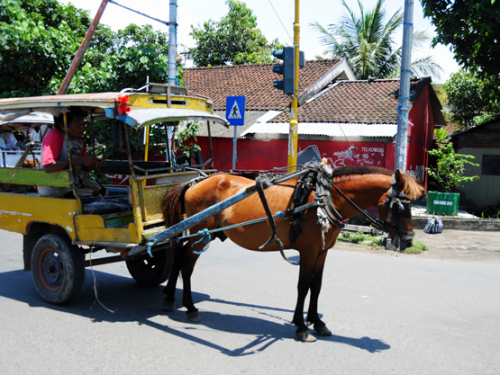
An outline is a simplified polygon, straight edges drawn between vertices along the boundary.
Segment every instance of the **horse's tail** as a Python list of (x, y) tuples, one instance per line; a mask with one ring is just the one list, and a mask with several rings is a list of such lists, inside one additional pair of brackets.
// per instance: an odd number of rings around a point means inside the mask
[(183, 220), (183, 215), (185, 212), (184, 201), (184, 197), (185, 193), (190, 186), (190, 183), (185, 183), (176, 186), (169, 191), (165, 197), (162, 204), (162, 211), (165, 222), (166, 229), (178, 223)]
[[(190, 183), (184, 183), (176, 186), (169, 191), (162, 202), (162, 212), (165, 222), (165, 227), (168, 228), (182, 221), (185, 210), (184, 203), (184, 197), (185, 193), (190, 186)], [(179, 242), (175, 241), (171, 241), (171, 246), (173, 251), (174, 265), (181, 260), (184, 247), (183, 248), (182, 242)]]

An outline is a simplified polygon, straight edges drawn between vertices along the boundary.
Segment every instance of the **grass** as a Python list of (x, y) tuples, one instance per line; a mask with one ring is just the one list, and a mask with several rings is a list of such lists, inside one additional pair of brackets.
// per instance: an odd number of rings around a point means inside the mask
[[(385, 249), (383, 237), (377, 236), (373, 236), (367, 235), (361, 232), (352, 233), (346, 231), (342, 231), (340, 236), (338, 237), (338, 241), (343, 242), (356, 244), (360, 246), (370, 246), (374, 249), (380, 250)], [(410, 254), (419, 254), (428, 249), (427, 244), (423, 241), (414, 241), (413, 246), (404, 250), (403, 253)]]
[(403, 249), (403, 253), (410, 254), (419, 254), (428, 249), (428, 248), (427, 244), (423, 241), (414, 241), (413, 244), (413, 246), (404, 250)]

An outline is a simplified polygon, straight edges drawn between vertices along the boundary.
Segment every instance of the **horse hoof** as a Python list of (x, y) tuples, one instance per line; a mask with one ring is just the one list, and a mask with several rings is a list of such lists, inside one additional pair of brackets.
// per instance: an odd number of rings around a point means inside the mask
[(299, 341), (304, 342), (315, 342), (317, 339), (312, 335), (311, 335), (309, 331), (304, 331), (306, 332), (297, 333), (298, 339)]
[(331, 336), (332, 334), (332, 333), (325, 325), (325, 326), (324, 326), (317, 328), (315, 327), (314, 329), (316, 333), (320, 336)]
[(194, 322), (199, 322), (201, 321), (201, 317), (198, 311), (194, 311), (196, 312), (186, 312), (187, 317), (189, 321)]
[(175, 311), (175, 301), (168, 301), (164, 300), (163, 303), (163, 310), (168, 312), (172, 312)]

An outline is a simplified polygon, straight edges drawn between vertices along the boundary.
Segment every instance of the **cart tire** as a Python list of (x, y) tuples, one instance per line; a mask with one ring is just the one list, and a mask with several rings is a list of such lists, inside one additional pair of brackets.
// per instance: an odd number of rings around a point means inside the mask
[(32, 275), (35, 286), (41, 297), (46, 301), (53, 304), (64, 304), (69, 302), (77, 296), (81, 290), (85, 279), (85, 273), (84, 258), (78, 247), (72, 244), (66, 236), (59, 234), (46, 234), (38, 240), (33, 249), (31, 261), (32, 269)]
[(126, 261), (126, 265), (132, 277), (138, 284), (151, 287), (160, 285), (168, 279), (172, 266), (172, 251), (170, 247), (169, 248), (156, 251), (152, 253), (153, 257), (151, 258), (148, 253), (142, 254)]

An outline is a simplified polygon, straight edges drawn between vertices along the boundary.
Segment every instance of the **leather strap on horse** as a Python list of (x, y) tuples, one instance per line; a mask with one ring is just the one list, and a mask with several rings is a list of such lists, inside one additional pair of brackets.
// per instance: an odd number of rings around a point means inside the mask
[(291, 261), (285, 256), (284, 252), (284, 248), (283, 244), (276, 234), (276, 225), (275, 221), (271, 212), (264, 193), (264, 182), (267, 188), (273, 184), (266, 175), (261, 175), (256, 178), (256, 188), (262, 203), (272, 231), (272, 234), (268, 241), (263, 245), (258, 248), (262, 249), (266, 247), (274, 240), (278, 246), (280, 253), (285, 260), (290, 263), (294, 265), (298, 265), (298, 263)]
[[(310, 194), (316, 184), (316, 179), (318, 174), (317, 163), (305, 163), (304, 168), (308, 173), (301, 174), (295, 187), (292, 197), (294, 208), (302, 207), (308, 200)], [(295, 242), (303, 232), (302, 227), (300, 222), (304, 214), (304, 210), (298, 211), (299, 210), (293, 212), (292, 217), (290, 233), (290, 246), (293, 250)]]
[(332, 181), (329, 177), (324, 175), (324, 173), (321, 173), (324, 177), (336, 190), (339, 194), (357, 210), (370, 221), (373, 226), (377, 229), (381, 230), (385, 230), (387, 229), (387, 225), (383, 222), (374, 218), (365, 211), (363, 210), (358, 206), (339, 189)]
[(329, 186), (332, 182), (327, 178), (325, 177), (324, 173), (320, 171), (317, 178), (316, 198), (319, 202), (326, 212), (328, 221), (333, 225), (342, 230), (345, 226), (345, 219), (340, 213), (334, 206), (331, 199), (330, 191)]

